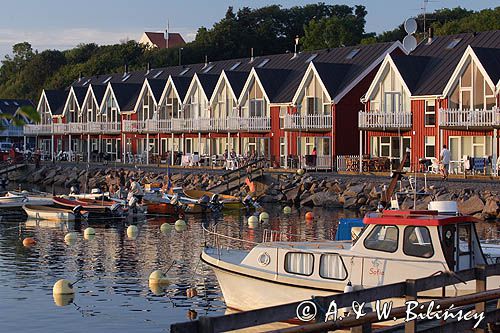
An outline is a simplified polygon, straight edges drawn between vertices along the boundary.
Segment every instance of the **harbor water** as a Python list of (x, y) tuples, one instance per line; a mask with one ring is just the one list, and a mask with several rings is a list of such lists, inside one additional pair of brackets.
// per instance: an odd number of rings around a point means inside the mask
[[(210, 268), (201, 263), (199, 257), (204, 244), (203, 225), (219, 224), (219, 229), (233, 236), (252, 241), (260, 241), (264, 230), (268, 229), (310, 237), (332, 239), (335, 234), (339, 218), (357, 216), (353, 211), (314, 209), (314, 220), (306, 222), (304, 216), (307, 211), (294, 209), (290, 215), (283, 214), (281, 205), (265, 206), (270, 215), (268, 222), (249, 228), (245, 213), (233, 212), (210, 216), (186, 216), (187, 227), (183, 230), (174, 228), (175, 219), (156, 217), (122, 223), (113, 223), (109, 221), (90, 221), (79, 224), (28, 221), (19, 213), (2, 212), (0, 226), (0, 331), (47, 332), (168, 332), (171, 323), (190, 320), (200, 316), (212, 316), (226, 313), (226, 309), (217, 281)], [(63, 278), (73, 282), (78, 280), (74, 299), (53, 299), (52, 288), (55, 282)], [(153, 270), (167, 271), (170, 284), (167, 288), (149, 288), (148, 277)], [(496, 224), (482, 223), (478, 229), (482, 239), (497, 233)], [(136, 237), (128, 238), (126, 228), (129, 223), (137, 224), (139, 231)], [(75, 231), (77, 235), (76, 243), (69, 245), (63, 241), (67, 231)], [(85, 239), (83, 231), (88, 224), (95, 228), (96, 234), (93, 239)], [(38, 243), (31, 247), (24, 247), (21, 240), (26, 237), (34, 237)], [(160, 232), (160, 224), (170, 222), (173, 230), (165, 233)], [(198, 295), (188, 298), (186, 294), (187, 289), (195, 287)]]

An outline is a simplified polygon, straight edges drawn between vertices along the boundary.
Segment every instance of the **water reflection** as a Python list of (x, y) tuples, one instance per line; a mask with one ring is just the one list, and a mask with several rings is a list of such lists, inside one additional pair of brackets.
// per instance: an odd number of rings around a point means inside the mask
[[(58, 330), (69, 322), (74, 328), (88, 332), (101, 332), (107, 329), (148, 332), (168, 331), (170, 323), (194, 319), (200, 316), (222, 314), (226, 311), (217, 282), (210, 268), (201, 264), (199, 258), (204, 242), (202, 226), (218, 223), (221, 230), (235, 237), (241, 237), (249, 241), (261, 241), (266, 229), (284, 232), (308, 238), (333, 238), (339, 217), (353, 217), (354, 212), (313, 209), (315, 219), (306, 223), (304, 216), (307, 210), (293, 210), (291, 215), (284, 215), (280, 206), (267, 206), (270, 217), (268, 222), (255, 224), (251, 229), (247, 223), (248, 217), (237, 212), (215, 216), (187, 216), (185, 229), (174, 227), (175, 218), (152, 218), (145, 221), (133, 221), (139, 232), (132, 239), (127, 236), (128, 223), (116, 224), (99, 221), (89, 221), (95, 231), (95, 237), (85, 239), (83, 231), (89, 223), (60, 223), (26, 220), (19, 214), (3, 214), (0, 229), (0, 310), (2, 314), (2, 331), (15, 331), (23, 322), (23, 331), (49, 332)], [(61, 278), (75, 281), (81, 278), (74, 299), (54, 299), (52, 295), (52, 285)], [(166, 273), (171, 285), (151, 288), (148, 280), (149, 274), (156, 269)], [(484, 223), (477, 228), (482, 238), (498, 230), (496, 225)], [(28, 248), (21, 245), (24, 237), (35, 237), (37, 244)], [(69, 232), (76, 232), (77, 236), (73, 245), (65, 244), (64, 237)], [(160, 226), (166, 222), (172, 225), (171, 231), (161, 232)], [(231, 246), (242, 246), (236, 242)]]

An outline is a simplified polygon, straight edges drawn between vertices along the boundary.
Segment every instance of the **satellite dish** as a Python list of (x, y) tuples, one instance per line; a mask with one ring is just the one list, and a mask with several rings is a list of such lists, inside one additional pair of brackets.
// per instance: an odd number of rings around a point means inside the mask
[(404, 37), (403, 42), (403, 47), (409, 52), (413, 51), (416, 47), (417, 45), (417, 41), (415, 37), (411, 35), (408, 35)]
[(413, 18), (408, 18), (404, 23), (404, 27), (406, 32), (409, 34), (413, 34), (416, 32), (417, 28), (417, 23), (415, 19)]

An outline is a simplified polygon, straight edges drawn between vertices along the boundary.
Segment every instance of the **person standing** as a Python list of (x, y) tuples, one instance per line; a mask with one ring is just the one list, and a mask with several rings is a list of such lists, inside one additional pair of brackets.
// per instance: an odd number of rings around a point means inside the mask
[(316, 166), (317, 164), (316, 165), (317, 161), (317, 151), (315, 146), (312, 151), (312, 160), (313, 166)]
[(448, 150), (446, 145), (443, 145), (443, 148), (440, 155), (440, 159), (443, 166), (442, 172), (443, 180), (447, 180), (448, 178), (449, 172), (449, 168), (451, 157), (451, 152)]

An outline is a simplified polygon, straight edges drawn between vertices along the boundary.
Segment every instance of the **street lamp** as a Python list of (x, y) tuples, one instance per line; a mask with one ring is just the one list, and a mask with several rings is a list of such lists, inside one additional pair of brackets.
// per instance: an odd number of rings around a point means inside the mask
[(180, 48), (179, 49), (179, 66), (181, 66), (181, 53), (183, 49), (182, 47)]

